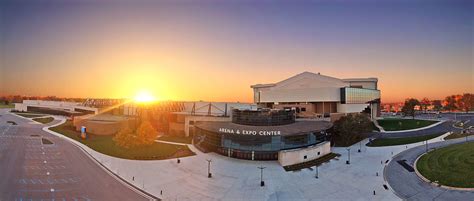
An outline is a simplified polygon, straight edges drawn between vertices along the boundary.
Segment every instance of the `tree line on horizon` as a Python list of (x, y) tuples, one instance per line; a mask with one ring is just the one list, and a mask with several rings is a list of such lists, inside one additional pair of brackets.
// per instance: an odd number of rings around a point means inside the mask
[(10, 95), (6, 96), (0, 96), (0, 103), (7, 105), (13, 103), (22, 103), (24, 99), (25, 100), (39, 100), (54, 101), (58, 101), (77, 102), (83, 102), (88, 99), (86, 98), (68, 98), (64, 97), (48, 96), (31, 96), (13, 95)]
[(427, 98), (423, 98), (421, 101), (415, 98), (407, 98), (404, 103), (401, 112), (406, 116), (411, 116), (414, 118), (417, 111), (421, 111), (425, 113), (429, 108), (433, 108), (431, 110), (439, 112), (442, 111), (451, 111), (449, 112), (459, 111), (468, 112), (474, 110), (474, 94), (466, 93), (462, 95), (452, 95), (448, 96), (443, 100), (435, 100), (431, 101)]

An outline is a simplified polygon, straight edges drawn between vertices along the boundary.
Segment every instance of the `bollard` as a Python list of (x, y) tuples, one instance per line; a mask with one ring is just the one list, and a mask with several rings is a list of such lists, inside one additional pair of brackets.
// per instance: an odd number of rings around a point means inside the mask
[(373, 192), (373, 195), (376, 195), (375, 189)]
[(134, 181), (134, 175), (132, 178), (132, 181)]
[(180, 163), (180, 159), (177, 159), (177, 163), (179, 164)]
[(160, 190), (160, 195), (162, 195), (162, 190)]
[(376, 176), (379, 176), (378, 173), (379, 172), (376, 172)]

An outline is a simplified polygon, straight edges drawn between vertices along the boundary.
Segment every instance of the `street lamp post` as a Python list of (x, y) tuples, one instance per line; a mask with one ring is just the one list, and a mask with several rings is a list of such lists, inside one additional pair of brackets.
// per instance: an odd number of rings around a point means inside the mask
[(348, 161), (347, 159), (346, 164), (350, 164), (350, 148), (347, 148), (348, 154)]
[(359, 142), (359, 147), (358, 151), (360, 154), (362, 147), (362, 141)]
[(316, 173), (315, 178), (319, 178), (319, 174), (318, 167), (320, 166), (316, 165), (315, 168), (316, 166)]
[(208, 178), (211, 178), (212, 177), (212, 173), (210, 173), (210, 167), (212, 160), (210, 159), (206, 159), (206, 160), (208, 163)]
[(426, 152), (428, 152), (428, 140), (425, 141)]
[(259, 166), (261, 167), (257, 167), (261, 170), (261, 179), (260, 186), (264, 187), (263, 186), (265, 185), (263, 179), (263, 169), (267, 168), (263, 166)]

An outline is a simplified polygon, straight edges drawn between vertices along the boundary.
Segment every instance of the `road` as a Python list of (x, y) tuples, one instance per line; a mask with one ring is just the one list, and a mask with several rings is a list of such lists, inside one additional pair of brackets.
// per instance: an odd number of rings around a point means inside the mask
[[(40, 129), (45, 125), (31, 123), (31, 121), (7, 114), (5, 109), (0, 109), (0, 201), (20, 201), (25, 200), (29, 201), (44, 200), (68, 201), (71, 200), (78, 201), (83, 200), (87, 201), (92, 200), (149, 200), (140, 193), (136, 192), (120, 182), (103, 169), (78, 148), (69, 142), (46, 132)], [(46, 138), (54, 143), (51, 145), (43, 144), (41, 138)], [(7, 124), (7, 121), (15, 121), (18, 125)], [(59, 123), (57, 120), (50, 123), (51, 124)]]
[[(385, 169), (384, 174), (385, 177), (395, 193), (404, 200), (443, 200), (449, 201), (454, 200), (474, 200), (474, 192), (453, 190), (449, 190), (442, 188), (433, 186), (418, 177), (415, 172), (410, 172), (397, 162), (403, 160), (410, 166), (414, 168), (414, 162), (419, 156), (425, 152), (426, 148), (423, 144), (422, 146), (415, 147), (402, 152), (395, 156), (390, 162)], [(466, 142), (464, 137), (457, 139), (428, 144), (430, 148), (438, 148), (453, 144)], [(468, 140), (473, 141), (473, 136)]]
[[(425, 129), (415, 131), (411, 131), (392, 133), (372, 133), (371, 137), (378, 138), (392, 138), (409, 137), (420, 136), (429, 135), (437, 133), (442, 133), (451, 132), (449, 131), (457, 132), (461, 131), (461, 129), (453, 127), (454, 119), (455, 119), (453, 114), (443, 114), (446, 121), (436, 126)], [(467, 114), (462, 113), (464, 114), (458, 114), (456, 118), (458, 120), (466, 121), (469, 120), (468, 125), (471, 125), (474, 121), (474, 114), (471, 113)], [(419, 116), (423, 117), (422, 115)]]

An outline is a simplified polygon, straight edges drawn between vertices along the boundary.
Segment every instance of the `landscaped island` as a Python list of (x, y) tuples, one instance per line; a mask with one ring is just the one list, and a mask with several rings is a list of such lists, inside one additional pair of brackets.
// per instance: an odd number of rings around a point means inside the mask
[(437, 137), (444, 134), (445, 133), (434, 133), (434, 134), (419, 136), (410, 137), (396, 138), (380, 138), (370, 141), (372, 142), (367, 143), (367, 146), (371, 147), (390, 146), (401, 145), (414, 143), (432, 139), (433, 138)]
[(379, 119), (381, 120), (377, 120), (378, 124), (382, 127), (383, 127), (385, 131), (394, 131), (407, 130), (425, 127), (433, 124), (439, 122), (437, 121), (426, 120), (410, 119)]
[(33, 120), (40, 123), (45, 124), (47, 124), (53, 121), (55, 119), (52, 117), (46, 117), (42, 118), (35, 118), (31, 119)]
[(104, 136), (88, 134), (87, 140), (80, 138), (80, 132), (76, 131), (70, 120), (62, 124), (55, 127), (51, 127), (50, 130), (54, 131), (77, 141), (89, 147), (94, 150), (107, 155), (126, 159), (149, 160), (155, 160), (166, 159), (190, 156), (195, 154), (186, 146), (180, 145), (176, 145), (164, 143), (154, 143), (150, 145), (127, 149), (116, 145), (116, 144), (113, 140), (113, 135)]
[(468, 188), (474, 188), (474, 141), (462, 144), (452, 145), (432, 151), (427, 154), (422, 156), (417, 162), (416, 167), (421, 174), (429, 180), (446, 186)]

